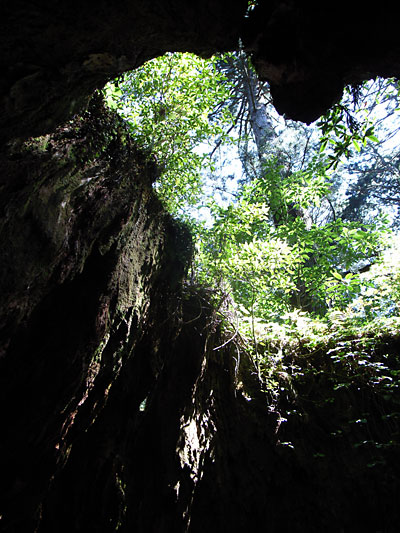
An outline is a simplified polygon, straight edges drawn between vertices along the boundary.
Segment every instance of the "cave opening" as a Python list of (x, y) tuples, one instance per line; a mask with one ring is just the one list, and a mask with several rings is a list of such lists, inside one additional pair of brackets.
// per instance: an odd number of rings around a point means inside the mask
[(397, 316), (396, 283), (391, 294), (386, 289), (390, 277), (396, 275), (398, 193), (397, 189), (398, 99), (398, 80), (378, 78), (346, 88), (342, 99), (321, 118), (309, 125), (286, 119), (275, 111), (268, 84), (260, 81), (248, 55), (241, 50), (204, 59), (190, 54), (171, 53), (148, 62), (144, 66), (109, 83), (103, 91), (107, 105), (122, 117), (130, 134), (159, 166), (159, 174), (154, 187), (169, 212), (185, 222), (191, 230), (196, 252), (188, 281), (207, 284), (233, 302), (245, 335), (255, 337), (254, 320), (260, 332), (264, 323), (290, 324), (301, 329), (314, 318), (334, 321), (336, 315), (357, 321)]

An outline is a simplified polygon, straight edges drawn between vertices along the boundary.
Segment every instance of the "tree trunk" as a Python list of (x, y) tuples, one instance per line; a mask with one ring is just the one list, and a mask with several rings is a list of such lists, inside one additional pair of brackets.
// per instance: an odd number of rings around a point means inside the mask
[[(284, 159), (280, 155), (278, 146), (271, 150), (271, 143), (278, 138), (269, 115), (267, 106), (264, 100), (259, 80), (255, 71), (251, 66), (247, 55), (241, 50), (236, 60), (232, 62), (232, 70), (238, 69), (237, 78), (241, 80), (241, 92), (248, 111), (248, 119), (257, 149), (258, 165), (258, 172), (262, 175), (268, 172), (268, 165), (273, 157), (275, 166), (283, 166), (281, 173), (286, 172)], [(270, 197), (265, 199), (269, 204), (273, 226), (278, 228), (299, 217), (308, 223), (309, 217), (305, 210), (285, 200), (280, 183), (270, 182)], [(321, 302), (317, 302), (307, 291), (304, 281), (299, 278), (296, 282), (296, 291), (290, 295), (290, 304), (293, 308), (297, 308), (306, 311), (322, 311)], [(307, 267), (315, 263), (315, 257), (310, 257), (307, 262)], [(296, 244), (288, 238), (289, 244)]]

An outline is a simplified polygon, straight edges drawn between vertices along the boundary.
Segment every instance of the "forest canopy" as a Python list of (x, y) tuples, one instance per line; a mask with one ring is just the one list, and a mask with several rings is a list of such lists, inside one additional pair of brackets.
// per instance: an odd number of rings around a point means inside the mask
[(274, 110), (267, 84), (259, 81), (248, 56), (240, 51), (204, 59), (188, 54), (169, 54), (151, 61), (136, 71), (123, 75), (106, 86), (104, 92), (108, 104), (124, 118), (131, 134), (141, 146), (157, 159), (161, 172), (155, 187), (160, 197), (172, 214), (183, 219), (192, 230), (196, 251), (188, 283), (210, 286), (226, 322), (251, 344), (257, 356), (272, 331), (298, 336), (329, 335), (335, 328), (395, 324), (399, 315), (400, 275), (396, 260), (400, 251), (397, 235), (400, 199), (399, 176), (400, 152), (396, 145), (399, 132), (399, 82), (394, 79), (377, 79), (346, 88), (342, 100), (311, 126), (283, 119)]

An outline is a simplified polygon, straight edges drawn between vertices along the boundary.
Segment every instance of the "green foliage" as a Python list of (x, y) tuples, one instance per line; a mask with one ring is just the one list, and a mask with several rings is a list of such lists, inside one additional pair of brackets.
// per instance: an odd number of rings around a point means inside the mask
[(140, 68), (107, 85), (104, 91), (108, 104), (122, 115), (129, 125), (131, 134), (142, 147), (154, 154), (161, 170), (161, 176), (157, 183), (157, 191), (168, 207), (170, 211), (176, 214), (187, 211), (188, 207), (197, 204), (202, 193), (204, 169), (213, 169), (212, 159), (201, 148), (202, 143), (210, 144), (216, 139), (228, 139), (225, 126), (232, 121), (229, 109), (222, 107), (216, 109), (228, 96), (231, 88), (224, 75), (218, 72), (215, 64), (216, 60), (206, 60), (190, 54), (168, 54), (148, 62)]
[[(339, 163), (343, 157), (350, 157), (352, 147), (358, 152), (361, 152), (361, 147), (366, 145), (368, 141), (379, 142), (378, 138), (374, 135), (374, 126), (369, 117), (367, 108), (357, 108), (361, 87), (356, 87), (348, 86), (345, 90), (344, 100), (334, 106), (319, 120), (318, 125), (322, 134), (320, 142), (320, 152), (325, 152), (329, 144), (331, 151), (327, 156), (329, 163), (329, 168), (336, 169)], [(353, 100), (355, 110), (351, 110), (351, 106), (349, 102), (350, 96)], [(367, 87), (367, 82), (365, 82), (363, 87)]]
[(276, 209), (281, 209), (282, 197), (289, 206), (309, 208), (312, 203), (318, 203), (329, 187), (321, 175), (301, 172), (281, 179), (280, 167), (272, 160), (263, 175), (242, 188), (239, 201), (226, 207), (213, 206), (214, 224), (211, 229), (204, 229), (199, 240), (198, 269), (201, 281), (211, 284), (216, 282), (231, 290), (235, 301), (249, 313), (265, 320), (277, 319), (297, 307), (301, 308), (302, 297), (306, 294), (313, 303), (313, 311), (317, 314), (325, 314), (328, 307), (342, 310), (361, 293), (365, 284), (357, 270), (357, 265), (367, 258), (375, 257), (384, 246), (385, 222), (377, 220), (374, 224), (364, 225), (337, 219), (320, 226), (306, 220), (301, 216), (288, 216), (289, 208), (284, 209), (278, 225), (273, 223), (277, 216)]
[[(156, 157), (161, 172), (155, 188), (171, 212), (187, 218), (193, 232), (197, 251), (192, 270), (192, 279), (212, 287), (219, 301), (228, 293), (239, 317), (236, 328), (252, 348), (259, 374), (279, 384), (279, 352), (293, 345), (321, 349), (321, 338), (327, 350), (354, 326), (365, 327), (379, 320), (391, 320), (399, 314), (400, 276), (398, 268), (383, 253), (389, 231), (385, 217), (372, 216), (367, 224), (349, 216), (349, 205), (343, 209), (343, 185), (348, 176), (343, 174), (343, 161), (376, 149), (378, 139), (371, 113), (374, 104), (361, 98), (370, 85), (348, 89), (342, 102), (333, 107), (318, 123), (319, 132), (294, 123), (284, 129), (271, 110), (268, 88), (259, 83), (248, 60), (242, 52), (206, 60), (187, 54), (168, 54), (147, 63), (141, 68), (109, 84), (104, 91), (108, 103), (124, 117), (136, 142)], [(206, 175), (215, 174), (212, 146), (222, 147), (234, 145), (233, 136), (239, 148), (243, 171), (241, 186), (233, 194), (233, 202), (218, 202), (205, 197)], [(191, 206), (208, 204), (212, 220), (206, 224), (189, 217)], [(369, 99), (387, 98), (392, 103), (394, 81), (380, 87)], [(292, 142), (285, 141), (284, 137), (289, 128), (294, 133)], [(345, 364), (348, 357), (336, 351), (341, 363)], [(254, 126), (264, 128), (257, 141)], [(358, 207), (365, 204), (366, 195), (360, 197)], [(373, 367), (368, 363), (360, 370)]]
[[(274, 407), (281, 414), (277, 430), (281, 445), (308, 455), (312, 465), (316, 458), (334, 461), (337, 453), (346, 453), (351, 466), (356, 461), (356, 469), (381, 468), (392, 462), (392, 453), (399, 450), (400, 405), (400, 360), (398, 354), (400, 319), (396, 317), (363, 322), (351, 316), (336, 312), (331, 314), (329, 322), (312, 320), (303, 313), (293, 317), (292, 328), (290, 324), (265, 326), (263, 340), (258, 343), (257, 365), (264, 389)], [(324, 428), (324, 446), (322, 450), (314, 447), (313, 437), (304, 445), (305, 436), (316, 423)], [(298, 430), (302, 427), (308, 430), (304, 433)]]

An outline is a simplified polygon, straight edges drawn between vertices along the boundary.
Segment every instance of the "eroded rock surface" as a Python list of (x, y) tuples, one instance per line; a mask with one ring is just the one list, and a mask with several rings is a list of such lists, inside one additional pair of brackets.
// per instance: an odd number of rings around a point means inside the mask
[[(95, 98), (88, 111), (61, 127), (51, 136), (32, 140), (17, 146), (3, 156), (1, 164), (2, 174), (7, 177), (8, 186), (3, 186), (2, 201), (1, 342), (0, 360), (2, 437), (1, 442), (1, 514), (4, 521), (30, 532), (41, 500), (52, 478), (69, 454), (69, 432), (85, 431), (106, 401), (110, 387), (118, 377), (126, 359), (146, 326), (153, 300), (162, 303), (180, 282), (191, 248), (189, 234), (164, 213), (151, 188), (156, 172), (155, 164), (133, 146), (120, 122), (109, 114)], [(79, 422), (81, 410), (90, 413)]]

